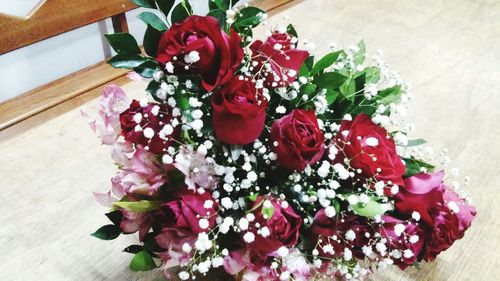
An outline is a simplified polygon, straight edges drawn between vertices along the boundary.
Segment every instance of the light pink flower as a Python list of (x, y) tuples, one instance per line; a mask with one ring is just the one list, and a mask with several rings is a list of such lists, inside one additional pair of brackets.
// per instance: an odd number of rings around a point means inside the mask
[(185, 183), (189, 189), (195, 189), (198, 187), (209, 189), (214, 188), (217, 184), (217, 179), (215, 169), (215, 164), (213, 160), (208, 159), (203, 155), (195, 151), (190, 147), (183, 146), (180, 150), (176, 156), (174, 166), (185, 175)]

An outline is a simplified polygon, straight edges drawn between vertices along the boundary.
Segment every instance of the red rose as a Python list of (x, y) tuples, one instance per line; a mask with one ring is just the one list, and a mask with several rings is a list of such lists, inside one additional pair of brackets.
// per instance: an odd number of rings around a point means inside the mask
[(167, 104), (160, 104), (148, 103), (146, 106), (142, 107), (139, 101), (133, 100), (130, 106), (127, 110), (120, 114), (120, 122), (123, 135), (127, 141), (147, 147), (149, 151), (158, 154), (164, 153), (165, 149), (172, 143), (172, 138), (176, 138), (180, 132), (178, 128), (174, 128), (170, 124), (173, 118), (171, 114), (171, 110)]
[[(321, 209), (316, 214), (311, 229), (313, 243), (319, 245), (315, 248), (319, 251), (321, 257), (331, 258), (343, 256), (346, 248), (350, 250), (353, 256), (363, 259), (364, 255), (361, 248), (368, 243), (373, 234), (373, 230), (366, 219), (366, 218), (352, 214), (343, 215), (330, 218), (326, 216), (325, 209)], [(370, 237), (366, 237), (366, 233), (370, 234)], [(327, 245), (331, 246), (330, 250)]]
[[(379, 233), (385, 238), (387, 239), (386, 248), (388, 253), (392, 253), (392, 258), (395, 264), (402, 269), (413, 265), (417, 260), (423, 247), (424, 241), (424, 231), (416, 224), (406, 222), (390, 216), (383, 216), (383, 226), (379, 229)], [(403, 231), (400, 232), (395, 228), (401, 225), (403, 226)]]
[(265, 110), (267, 106), (267, 101), (261, 93), (256, 90), (254, 83), (247, 80), (240, 80), (239, 77), (234, 77), (218, 91), (213, 94), (212, 101), (213, 127), (217, 138), (229, 144), (244, 145), (252, 142), (259, 137), (264, 127), (265, 117)]
[(203, 87), (209, 92), (217, 86), (225, 83), (232, 77), (235, 70), (240, 64), (243, 57), (243, 50), (241, 47), (241, 39), (237, 33), (231, 29), (230, 38), (221, 29), (219, 23), (216, 18), (209, 16), (198, 16), (194, 15), (187, 18), (181, 23), (174, 23), (171, 28), (162, 34), (159, 44), (156, 60), (164, 65), (170, 62), (180, 71), (185, 71), (185, 66), (188, 65), (201, 75)]
[(405, 166), (396, 152), (396, 148), (394, 142), (385, 129), (377, 125), (365, 114), (360, 114), (352, 121), (343, 121), (336, 137), (337, 142), (336, 145), (344, 152), (338, 154), (338, 156), (334, 161), (337, 163), (344, 163), (344, 158), (348, 159), (351, 166), (355, 169), (361, 169), (363, 177), (374, 177), (379, 181), (384, 181), (387, 185), (390, 180), (394, 184), (401, 186), (403, 183), (403, 176), (406, 170)]
[[(294, 211), (292, 207), (285, 202), (274, 198), (267, 198), (263, 196), (259, 196), (255, 202), (252, 209), (256, 208), (253, 212), (255, 219), (252, 224), (260, 223), (260, 234), (254, 229), (250, 228), (250, 231), (254, 232), (255, 236), (255, 241), (249, 244), (249, 250), (256, 253), (259, 255), (269, 255), (276, 251), (281, 247), (292, 247), (297, 244), (299, 236), (299, 229), (302, 223), (301, 217)], [(272, 208), (274, 208), (271, 218), (265, 218), (262, 210), (265, 204), (270, 203), (272, 204)]]
[[(202, 194), (187, 189), (178, 193), (175, 200), (166, 203), (161, 207), (163, 211), (167, 216), (167, 227), (185, 235), (195, 235), (203, 232), (207, 232), (214, 228), (216, 224), (216, 215), (218, 206), (212, 196), (208, 191)], [(200, 219), (205, 219), (209, 222), (206, 228), (202, 228), (200, 225)], [(205, 202), (209, 200), (213, 202), (211, 208), (205, 208)]]
[(273, 145), (273, 149), (277, 156), (277, 160), (279, 164), (287, 169), (301, 171), (308, 165), (312, 165), (321, 159), (324, 153), (324, 136), (319, 127), (314, 111), (308, 111), (297, 109), (289, 114), (274, 122), (271, 129), (271, 142), (277, 142), (277, 146)]
[(405, 179), (405, 187), (400, 192), (397, 197), (395, 206), (397, 211), (402, 214), (408, 216), (416, 212), (420, 215), (422, 222), (422, 228), (425, 233), (425, 241), (422, 256), (425, 261), (432, 261), (441, 252), (447, 249), (457, 240), (462, 238), (466, 230), (470, 226), (473, 219), (476, 214), (476, 209), (443, 184), (444, 172), (440, 172), (429, 174), (425, 173), (421, 173)]
[(283, 34), (275, 32), (264, 42), (257, 40), (249, 47), (252, 51), (252, 60), (257, 63), (254, 67), (254, 72), (258, 74), (259, 78), (265, 79), (267, 87), (285, 87), (296, 80), (299, 71), (304, 61), (309, 55), (308, 51), (295, 49), (291, 36), (287, 34)]

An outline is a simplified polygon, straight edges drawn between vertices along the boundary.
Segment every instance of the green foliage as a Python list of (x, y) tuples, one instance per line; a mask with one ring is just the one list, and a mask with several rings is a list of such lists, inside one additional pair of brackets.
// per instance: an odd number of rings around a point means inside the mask
[(193, 10), (188, 0), (182, 0), (173, 10), (171, 15), (171, 19), (172, 23), (180, 22), (182, 21), (189, 16), (193, 14)]
[(131, 69), (137, 67), (143, 63), (147, 61), (147, 58), (141, 57), (143, 56), (132, 54), (134, 55), (126, 54), (118, 54), (107, 61), (110, 65), (116, 68), (122, 68)]
[(271, 206), (267, 208), (263, 207), (262, 208), (262, 215), (267, 218), (267, 220), (271, 219), (273, 215), (275, 210), (274, 208), (275, 207), (271, 205)]
[(100, 228), (95, 232), (91, 234), (93, 236), (102, 240), (112, 240), (117, 238), (121, 233), (121, 229), (118, 226), (111, 224), (110, 225), (106, 225)]
[(136, 40), (135, 39), (131, 34), (127, 33), (117, 33), (113, 34), (106, 34), (104, 35), (107, 40), (112, 48), (119, 54), (140, 54), (141, 52)]
[(111, 222), (113, 222), (114, 225), (119, 225), (122, 219), (122, 215), (121, 211), (117, 210), (110, 212), (106, 214), (106, 215)]
[(228, 26), (226, 20), (227, 17), (226, 14), (225, 10), (215, 9), (216, 10), (212, 10), (206, 15), (215, 17), (218, 21), (220, 25), (221, 29), (227, 32), (228, 30)]
[(263, 21), (262, 15), (266, 14), (264, 11), (256, 7), (249, 6), (244, 8), (239, 11), (235, 17), (234, 22), (232, 26), (237, 32), (241, 33), (247, 28), (253, 28), (259, 25)]
[(417, 146), (427, 143), (427, 141), (423, 139), (415, 139), (413, 140), (409, 140), (407, 146), (409, 147), (413, 146)]
[(149, 8), (156, 8), (154, 0), (131, 0), (134, 4), (140, 7)]
[(175, 3), (175, 0), (156, 0), (156, 3), (159, 9), (165, 16), (166, 17), (168, 16), (171, 10)]
[(295, 28), (292, 24), (289, 24), (287, 27), (287, 34), (288, 34), (294, 37), (298, 38), (298, 34)]
[(149, 56), (154, 57), (156, 56), (159, 43), (162, 33), (162, 32), (156, 29), (149, 25), (148, 25), (145, 33), (143, 42), (145, 51)]
[(134, 71), (140, 75), (145, 78), (152, 78), (154, 73), (160, 68), (160, 65), (156, 62), (152, 60), (147, 60), (147, 61), (138, 66), (139, 67), (134, 68)]
[(299, 72), (299, 78), (300, 76), (305, 77), (310, 77), (311, 75), (311, 71), (313, 67), (314, 63), (314, 56), (309, 56), (304, 62)]
[(377, 202), (374, 198), (370, 197), (370, 199), (367, 203), (363, 204), (364, 203), (359, 203), (353, 206), (352, 208), (355, 213), (361, 216), (368, 217), (373, 217), (375, 216), (384, 214), (386, 210), (383, 205)]
[(143, 21), (143, 22), (159, 31), (163, 31), (167, 30), (167, 26), (165, 24), (156, 14), (149, 12), (141, 12), (137, 17)]
[(152, 211), (158, 209), (162, 202), (158, 201), (154, 201), (142, 200), (141, 201), (133, 202), (127, 202), (123, 201), (115, 202), (114, 205), (116, 206), (132, 212), (144, 213)]
[(358, 44), (359, 51), (355, 54), (354, 59), (355, 63), (358, 65), (364, 64), (363, 63), (365, 59), (366, 53), (366, 48), (365, 44), (363, 40), (361, 40)]
[(142, 271), (148, 271), (153, 269), (157, 267), (157, 266), (152, 256), (149, 252), (143, 250), (136, 253), (131, 261), (129, 266), (131, 270), (135, 272)]
[(312, 69), (310, 75), (314, 76), (315, 75), (321, 72), (325, 69), (331, 66), (339, 57), (343, 52), (344, 51), (336, 51), (338, 52), (333, 52), (326, 55), (317, 62)]
[(142, 251), (143, 247), (144, 246), (138, 245), (131, 245), (129, 246), (124, 249), (123, 248), (123, 252), (135, 254), (141, 251)]
[(422, 168), (428, 169), (426, 170), (429, 171), (433, 171), (435, 167), (435, 166), (418, 159), (417, 159), (413, 157), (409, 158), (403, 158), (404, 163), (405, 161), (406, 167), (406, 172), (404, 176), (405, 177), (409, 177), (420, 173)]
[(321, 88), (330, 89), (332, 90), (337, 89), (349, 78), (337, 72), (326, 72), (328, 73), (323, 73), (318, 75), (314, 77), (314, 81), (317, 86)]
[(373, 100), (376, 101), (381, 104), (388, 105), (391, 103), (396, 103), (400, 101), (402, 93), (400, 84), (383, 90), (379, 92), (378, 92), (377, 96), (374, 97)]

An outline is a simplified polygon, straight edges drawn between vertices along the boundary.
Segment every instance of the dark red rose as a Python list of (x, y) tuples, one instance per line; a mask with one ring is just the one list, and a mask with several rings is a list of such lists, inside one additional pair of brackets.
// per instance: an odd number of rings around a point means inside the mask
[[(167, 227), (170, 229), (174, 229), (185, 236), (198, 234), (202, 232), (208, 232), (216, 226), (216, 214), (218, 209), (218, 205), (212, 197), (211, 193), (207, 191), (200, 195), (198, 192), (186, 189), (178, 193), (175, 200), (169, 202), (162, 205), (161, 208), (167, 217)], [(203, 218), (208, 220), (208, 227), (204, 229), (200, 226), (200, 219), (204, 219)], [(211, 200), (213, 203), (210, 208), (205, 208), (205, 201)]]
[(227, 143), (237, 145), (244, 145), (252, 142), (259, 137), (264, 127), (265, 119), (265, 112), (267, 105), (267, 101), (261, 93), (257, 91), (253, 82), (246, 80), (240, 80), (239, 77), (235, 77), (213, 94), (212, 99), (212, 113), (213, 117), (212, 121), (214, 130), (217, 138)]
[[(412, 266), (417, 260), (422, 250), (424, 242), (424, 231), (416, 224), (411, 222), (409, 223), (390, 216), (384, 216), (383, 219), (384, 222), (382, 226), (379, 230), (379, 232), (382, 236), (387, 239), (386, 247), (388, 253), (390, 253), (395, 264), (402, 269)], [(403, 226), (401, 230), (396, 228)]]
[(291, 35), (275, 32), (264, 42), (257, 40), (249, 47), (252, 51), (252, 59), (256, 64), (253, 70), (257, 75), (260, 78), (265, 80), (268, 87), (285, 87), (296, 80), (299, 71), (304, 61), (309, 55), (308, 51), (295, 49), (295, 48)]
[[(194, 15), (187, 18), (181, 23), (174, 23), (170, 29), (163, 33), (160, 40), (156, 58), (157, 61), (164, 65), (171, 62), (178, 71), (185, 71), (185, 66), (188, 65), (197, 73), (201, 75), (203, 87), (208, 91), (212, 90), (217, 86), (225, 83), (232, 77), (235, 70), (240, 64), (243, 57), (243, 50), (241, 47), (241, 38), (232, 28), (230, 32), (230, 37), (221, 30), (219, 23), (216, 18), (209, 16), (198, 16)], [(198, 55), (200, 60), (189, 58), (193, 51)]]
[[(275, 198), (269, 197), (259, 196), (251, 209), (256, 208), (253, 212), (255, 219), (250, 225), (260, 224), (260, 234), (254, 229), (251, 226), (249, 230), (255, 233), (255, 241), (249, 244), (249, 250), (259, 255), (269, 255), (277, 250), (281, 247), (292, 247), (297, 244), (299, 236), (299, 229), (302, 223), (301, 217), (295, 212), (291, 206), (286, 203)], [(262, 209), (270, 202), (274, 211), (271, 218), (265, 218)], [(266, 227), (266, 231), (262, 229)]]
[(301, 171), (308, 165), (312, 165), (321, 159), (324, 153), (325, 148), (324, 143), (324, 136), (319, 127), (314, 111), (310, 110), (308, 111), (297, 109), (289, 114), (274, 122), (271, 129), (271, 142), (277, 142), (277, 146), (273, 145), (273, 149), (277, 156), (277, 160), (279, 164), (287, 169)]
[[(130, 106), (127, 110), (120, 114), (120, 122), (123, 136), (127, 141), (147, 147), (149, 151), (158, 154), (163, 153), (168, 146), (172, 143), (173, 139), (177, 138), (179, 133), (179, 128), (174, 128), (170, 124), (173, 118), (171, 114), (171, 108), (165, 104), (148, 103), (146, 106), (142, 107), (139, 101), (133, 100)], [(173, 130), (164, 130), (165, 126)]]
[[(321, 209), (316, 214), (311, 229), (313, 243), (319, 245), (315, 248), (319, 251), (320, 256), (328, 258), (339, 257), (343, 256), (345, 251), (346, 247), (350, 250), (353, 256), (363, 259), (364, 255), (361, 248), (368, 243), (371, 237), (373, 237), (373, 230), (366, 219), (366, 218), (352, 214), (343, 214), (343, 215), (330, 218), (325, 214), (325, 209)], [(332, 246), (329, 250), (327, 245)], [(368, 238), (366, 235), (368, 233)]]
[(465, 232), (470, 226), (473, 219), (476, 214), (476, 209), (461, 198), (453, 191), (448, 187), (443, 184), (444, 171), (433, 173), (421, 173), (405, 179), (405, 186), (398, 194), (395, 205), (396, 211), (403, 215), (410, 216), (413, 212), (417, 212), (421, 218), (421, 226), (425, 234), (425, 240), (421, 256), (423, 260), (430, 261), (434, 260), (439, 253), (447, 249), (457, 240), (462, 238)]
[(351, 166), (355, 169), (361, 169), (363, 177), (374, 177), (379, 181), (383, 181), (387, 184), (391, 183), (400, 186), (403, 184), (403, 176), (406, 170), (405, 166), (396, 152), (396, 148), (394, 142), (385, 129), (373, 123), (369, 116), (360, 113), (353, 121), (343, 121), (336, 137), (336, 144), (344, 153), (339, 153), (334, 161), (337, 163), (344, 163), (344, 158), (348, 159)]

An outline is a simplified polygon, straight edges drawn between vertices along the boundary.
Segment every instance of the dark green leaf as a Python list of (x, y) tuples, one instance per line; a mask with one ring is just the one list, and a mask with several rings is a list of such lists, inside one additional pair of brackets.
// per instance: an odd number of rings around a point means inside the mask
[(300, 92), (303, 94), (309, 95), (313, 94), (316, 90), (317, 89), (316, 85), (315, 85), (311, 83), (307, 83), (307, 84), (302, 85), (300, 89)]
[(343, 51), (336, 51), (338, 52), (333, 52), (326, 55), (317, 62), (314, 66), (311, 71), (311, 75), (313, 76), (317, 74), (327, 68), (331, 66), (339, 57), (342, 52)]
[(216, 9), (224, 11), (224, 12), (230, 8), (231, 2), (230, 0), (209, 0), (209, 7), (211, 11)]
[(131, 34), (127, 33), (117, 33), (113, 34), (106, 34), (104, 35), (107, 40), (112, 48), (119, 54), (138, 54), (142, 53), (135, 39)]
[(154, 57), (156, 56), (157, 50), (161, 36), (162, 32), (148, 25), (145, 33), (143, 42), (145, 51), (149, 56)]
[(225, 10), (222, 10), (218, 9), (216, 10), (212, 10), (206, 15), (215, 17), (218, 21), (222, 30), (227, 31), (226, 13)]
[(131, 0), (134, 4), (140, 7), (151, 8), (155, 9), (156, 7), (154, 0)]
[(238, 32), (242, 32), (245, 28), (253, 28), (260, 24), (263, 18), (262, 15), (266, 14), (265, 11), (255, 7), (250, 6), (244, 8), (239, 11), (235, 17), (233, 25), (232, 25), (234, 29)]
[(150, 60), (148, 60), (137, 67), (133, 70), (140, 75), (145, 78), (152, 78), (154, 73), (160, 68), (159, 64), (157, 62)]
[(365, 59), (366, 51), (366, 49), (365, 44), (363, 40), (361, 40), (358, 44), (359, 51), (355, 54), (354, 59), (355, 63), (358, 65), (364, 64), (363, 63)]
[(140, 245), (131, 245), (129, 246), (123, 250), (125, 252), (135, 254), (141, 251), (142, 251), (143, 247)]
[(150, 93), (156, 100), (156, 93), (157, 91), (160, 87), (160, 83), (154, 80), (153, 80), (147, 85), (146, 92)]
[(140, 271), (148, 271), (153, 269), (157, 267), (157, 266), (152, 257), (150, 253), (146, 251), (141, 251), (137, 253), (136, 253), (133, 258), (129, 266), (131, 270), (135, 272)]
[(118, 226), (109, 224), (111, 225), (106, 225), (100, 228), (95, 232), (91, 234), (93, 236), (102, 240), (111, 240), (115, 239), (121, 234), (121, 230)]
[(381, 215), (385, 213), (386, 209), (383, 204), (376, 202), (374, 198), (370, 198), (370, 199), (367, 203), (363, 204), (364, 203), (359, 203), (353, 206), (352, 208), (354, 212), (355, 213), (361, 216), (368, 217), (373, 217), (377, 215)]
[(304, 77), (309, 77), (311, 76), (310, 73), (313, 67), (314, 61), (314, 56), (309, 56), (304, 62), (299, 72), (299, 76)]
[(410, 140), (408, 141), (408, 145), (407, 145), (408, 147), (421, 145), (427, 143), (427, 141), (423, 139), (413, 139), (415, 140)]
[(142, 200), (141, 201), (133, 202), (115, 202), (114, 205), (129, 211), (134, 212), (144, 213), (158, 209), (162, 202), (158, 201), (154, 201)]
[(183, 0), (174, 8), (171, 15), (171, 19), (172, 23), (181, 22), (186, 18), (194, 13), (188, 0)]
[(298, 38), (298, 34), (295, 28), (292, 24), (289, 24), (287, 27), (287, 33), (292, 36), (296, 38)]
[(175, 3), (175, 0), (156, 0), (158, 7), (162, 12), (165, 16), (166, 17), (168, 16), (172, 8)]
[(116, 210), (108, 213), (106, 215), (111, 222), (113, 222), (114, 225), (118, 225), (120, 224), (123, 217), (122, 212), (120, 210)]
[(328, 105), (329, 105), (333, 104), (337, 98), (340, 94), (340, 92), (328, 89), (327, 90), (326, 94), (326, 98)]
[(413, 263), (413, 266), (418, 270), (420, 270), (421, 269), (420, 264), (420, 262), (416, 261)]
[(408, 177), (421, 173), (422, 169), (423, 168), (424, 168), (428, 171), (432, 171), (436, 167), (432, 165), (423, 161), (416, 159), (413, 157), (410, 158), (403, 158), (404, 161), (406, 165), (406, 172), (404, 176)]
[(147, 59), (139, 55), (135, 54), (131, 55), (132, 54), (118, 54), (107, 61), (110, 65), (116, 68), (121, 68), (132, 69), (140, 65), (146, 61), (147, 61)]
[(143, 22), (159, 31), (163, 31), (167, 29), (167, 27), (163, 21), (155, 14), (150, 12), (141, 12), (137, 17), (143, 21)]
[(329, 72), (327, 73), (323, 73), (314, 77), (314, 81), (317, 86), (321, 88), (330, 89), (337, 89), (349, 78), (337, 72)]

